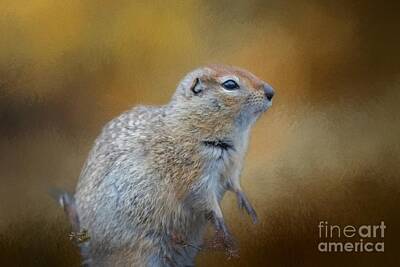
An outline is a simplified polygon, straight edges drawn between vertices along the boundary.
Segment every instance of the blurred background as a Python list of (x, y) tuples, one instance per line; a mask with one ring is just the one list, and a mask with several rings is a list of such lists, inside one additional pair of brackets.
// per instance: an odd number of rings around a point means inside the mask
[[(242, 179), (244, 188), (259, 214), (262, 223), (252, 225), (250, 219), (236, 208), (236, 201), (230, 193), (225, 197), (223, 210), (228, 224), (240, 243), (240, 258), (228, 261), (221, 251), (203, 251), (198, 258), (198, 266), (398, 266), (400, 259), (400, 217), (399, 213), (400, 195), (400, 49), (400, 6), (398, 1), (281, 1), (100, 1), (0, 0), (0, 266), (79, 266), (79, 257), (67, 237), (69, 229), (62, 211), (47, 194), (49, 187), (60, 187), (73, 191), (81, 168), (95, 138), (104, 124), (118, 114), (136, 104), (163, 104), (168, 102), (179, 80), (189, 71), (203, 64), (218, 63), (235, 65), (248, 69), (271, 84), (277, 92), (273, 107), (259, 121), (253, 131)], [(322, 253), (317, 250), (319, 220), (342, 225), (376, 224), (386, 221), (385, 253)]]

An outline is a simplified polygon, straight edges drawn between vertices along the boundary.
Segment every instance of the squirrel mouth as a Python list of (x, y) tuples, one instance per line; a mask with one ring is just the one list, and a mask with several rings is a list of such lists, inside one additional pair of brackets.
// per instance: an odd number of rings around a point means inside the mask
[(254, 113), (257, 115), (258, 115), (265, 112), (272, 106), (272, 102), (270, 101), (266, 102), (260, 107), (261, 108), (256, 109)]

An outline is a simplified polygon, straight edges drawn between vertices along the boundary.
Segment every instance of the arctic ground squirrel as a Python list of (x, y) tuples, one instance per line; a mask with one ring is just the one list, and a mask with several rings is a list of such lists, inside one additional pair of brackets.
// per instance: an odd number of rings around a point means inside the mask
[(271, 106), (274, 91), (272, 87), (249, 72), (240, 68), (220, 65), (211, 65), (199, 68), (189, 73), (181, 80), (170, 102), (162, 107), (143, 106), (135, 107), (115, 118), (106, 125), (97, 139), (82, 170), (75, 194), (76, 208), (81, 228), (86, 230), (90, 238), (90, 266), (194, 266), (195, 256), (203, 245), (203, 237), (208, 224), (212, 225), (224, 246), (231, 252), (235, 246), (229, 230), (224, 221), (220, 203), (226, 191), (235, 192), (240, 207), (244, 208), (251, 217), (253, 221), (257, 221), (256, 213), (242, 189), (239, 180), (245, 154), (248, 144), (250, 129), (259, 116)]

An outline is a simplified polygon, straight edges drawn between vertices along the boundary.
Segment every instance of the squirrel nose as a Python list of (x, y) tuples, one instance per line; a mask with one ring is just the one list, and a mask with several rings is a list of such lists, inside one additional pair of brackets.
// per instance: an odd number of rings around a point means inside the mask
[(268, 100), (271, 101), (275, 93), (273, 88), (269, 85), (268, 84), (264, 84), (263, 88), (264, 92), (265, 95)]

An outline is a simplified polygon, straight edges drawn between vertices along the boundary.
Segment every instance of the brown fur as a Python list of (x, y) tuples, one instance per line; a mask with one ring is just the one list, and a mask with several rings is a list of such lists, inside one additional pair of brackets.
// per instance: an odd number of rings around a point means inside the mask
[[(82, 172), (77, 188), (76, 197), (78, 212), (84, 228), (90, 231), (94, 265), (99, 266), (109, 266), (117, 261), (119, 266), (143, 265), (158, 266), (183, 266), (192, 265), (196, 254), (201, 246), (205, 228), (209, 220), (213, 223), (218, 233), (218, 237), (230, 255), (235, 251), (233, 240), (223, 220), (222, 212), (219, 204), (225, 192), (230, 190), (236, 193), (240, 204), (255, 219), (255, 212), (241, 189), (239, 179), (244, 155), (246, 151), (250, 128), (262, 112), (271, 105), (264, 92), (266, 84), (248, 72), (234, 67), (212, 65), (195, 70), (187, 75), (180, 83), (170, 104), (160, 107), (138, 107), (124, 113), (107, 124), (96, 141)], [(228, 90), (222, 85), (224, 80), (235, 79), (240, 86), (237, 90)], [(177, 235), (182, 242), (173, 241)]]

